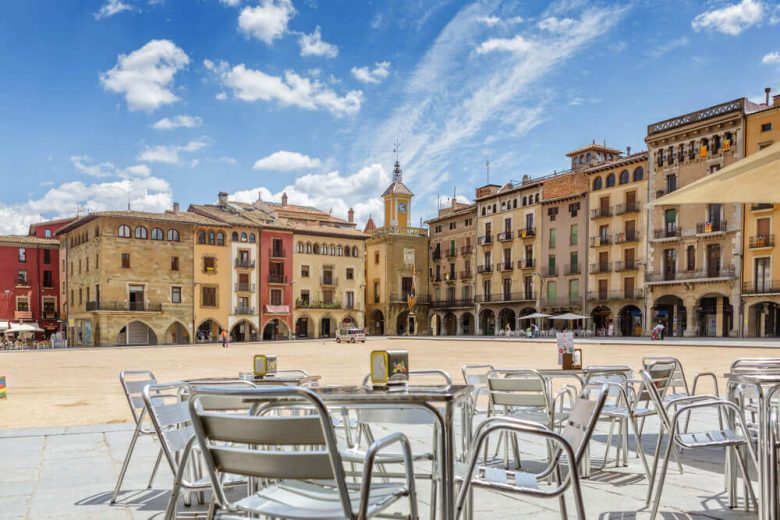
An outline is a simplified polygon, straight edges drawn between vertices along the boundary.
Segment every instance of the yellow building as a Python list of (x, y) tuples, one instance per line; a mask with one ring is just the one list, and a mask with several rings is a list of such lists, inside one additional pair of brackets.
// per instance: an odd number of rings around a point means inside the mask
[[(743, 243), (744, 257), (742, 279), (742, 301), (744, 306), (743, 334), (748, 337), (780, 337), (780, 250), (776, 247), (775, 240), (780, 229), (780, 205), (766, 204), (744, 205), (744, 224)], [(766, 102), (757, 110), (747, 114), (745, 132), (745, 156), (750, 155), (780, 140), (780, 95), (774, 97), (770, 105), (768, 90)]]
[(193, 248), (195, 226), (206, 225), (218, 227), (220, 223), (176, 209), (163, 213), (149, 213), (134, 211), (117, 211), (95, 212), (74, 221), (58, 230), (62, 246), (65, 275), (63, 287), (67, 296), (68, 337), (71, 345), (129, 345), (190, 343), (193, 338), (194, 265)]
[(365, 231), (371, 234), (366, 243), (365, 273), (366, 281), (366, 322), (370, 335), (416, 335), (428, 333), (429, 289), (428, 268), (428, 235), (426, 229), (410, 227), (413, 193), (403, 184), (401, 166), (396, 162), (394, 169), (393, 181), (383, 194), (385, 214), (383, 227), (374, 227), (370, 218)]
[(454, 196), (449, 206), (439, 209), (437, 217), (427, 221), (430, 235), (430, 263), (429, 276), (431, 287), (431, 321), (430, 330), (433, 335), (475, 335), (475, 300), (476, 218), (476, 204), (461, 204)]

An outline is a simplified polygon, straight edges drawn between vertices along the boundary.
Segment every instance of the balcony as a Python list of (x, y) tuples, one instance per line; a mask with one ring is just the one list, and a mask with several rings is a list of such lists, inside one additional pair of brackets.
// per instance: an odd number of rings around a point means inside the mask
[(546, 295), (541, 297), (541, 303), (542, 307), (554, 307), (577, 306), (581, 304), (581, 299), (579, 295), (553, 295), (555, 296)]
[(616, 261), (614, 265), (614, 272), (620, 272), (637, 270), (639, 265), (637, 261), (633, 260), (631, 261)]
[(256, 288), (255, 284), (249, 283), (243, 283), (239, 282), (234, 284), (234, 290), (237, 292), (255, 292)]
[(442, 281), (442, 277), (440, 273), (438, 274), (434, 274), (431, 278), (431, 282), (434, 283), (438, 283)]
[(542, 277), (554, 277), (558, 276), (559, 271), (557, 266), (546, 266), (542, 267), (541, 272)]
[(56, 312), (43, 312), (42, 317), (43, 319), (48, 320), (55, 320), (59, 319), (59, 314)]
[(445, 273), (443, 276), (444, 281), (448, 283), (453, 283), (457, 280), (457, 276), (455, 272), (451, 272), (449, 273)]
[(158, 303), (134, 302), (102, 301), (91, 301), (86, 303), (86, 310), (90, 312), (95, 311), (120, 312), (162, 312), (162, 304)]
[(445, 254), (446, 258), (455, 258), (457, 255), (457, 249), (449, 249), (445, 251)]
[(288, 283), (288, 277), (282, 274), (275, 274), (273, 273), (268, 275), (268, 283), (273, 284), (284, 284)]
[(743, 295), (752, 295), (775, 294), (780, 294), (780, 280), (756, 280), (752, 282), (747, 282), (743, 284)]
[(338, 278), (333, 276), (321, 276), (320, 279), (320, 285), (323, 286), (337, 286), (338, 284)]
[(751, 236), (749, 240), (749, 248), (753, 249), (758, 248), (766, 248), (775, 246), (775, 237), (773, 233), (768, 235), (761, 235)]
[(669, 226), (664, 228), (654, 230), (654, 234), (653, 236), (654, 240), (679, 239), (681, 236), (681, 228), (674, 226)]
[(567, 264), (564, 269), (564, 275), (566, 276), (577, 275), (581, 274), (581, 268), (580, 264)]
[(29, 281), (25, 278), (17, 278), (16, 283), (16, 287), (29, 287), (30, 285)]
[(482, 236), (479, 236), (477, 240), (479, 245), (489, 245), (493, 243), (493, 240), (492, 235), (486, 235)]
[(514, 239), (513, 234), (511, 230), (506, 230), (508, 231), (501, 232), (497, 234), (497, 240), (503, 242), (510, 241)]
[(692, 282), (714, 280), (731, 280), (735, 278), (735, 270), (733, 266), (721, 269), (696, 270), (673, 272), (675, 271), (650, 272), (645, 274), (646, 283)]
[[(394, 294), (390, 296), (390, 303), (397, 303), (406, 304), (410, 292), (403, 292), (398, 294)], [(417, 304), (429, 304), (431, 300), (430, 295), (421, 295), (416, 295), (416, 300)]]
[(612, 270), (612, 262), (600, 262), (591, 264), (590, 265), (590, 274), (599, 274), (610, 273)]
[(771, 210), (774, 208), (774, 204), (762, 203), (758, 203), (760, 204), (752, 204), (750, 209), (752, 210), (750, 211), (760, 211)]
[(341, 303), (337, 301), (331, 301), (329, 302), (318, 300), (311, 301), (298, 298), (295, 303), (295, 307), (299, 309), (341, 309), (342, 307)]
[(488, 273), (492, 273), (492, 265), (488, 264), (486, 265), (481, 265), (477, 266), (477, 272), (481, 274)]
[(419, 237), (428, 238), (428, 229), (425, 228), (394, 226), (382, 226), (371, 231), (371, 236), (398, 236)]
[(461, 249), (461, 254), (464, 255), (468, 255), (472, 254), (474, 250), (473, 247), (474, 246), (469, 245), (467, 246), (462, 246)]
[(587, 292), (587, 300), (593, 302), (601, 302), (621, 300), (638, 300), (644, 298), (644, 293), (642, 289), (636, 289), (630, 290), (618, 290), (596, 291)]
[(532, 238), (536, 236), (536, 228), (534, 227), (526, 227), (518, 230), (518, 238)]
[(513, 270), (514, 266), (512, 262), (508, 261), (509, 262), (500, 262), (496, 264), (496, 271), (503, 272), (505, 272)]
[(473, 275), (472, 271), (468, 270), (469, 271), (460, 271), (460, 272), (459, 276), (461, 280), (471, 279), (473, 276)]
[(234, 309), (234, 315), (255, 315), (256, 311), (255, 307), (245, 306), (236, 306)]
[(240, 257), (235, 259), (235, 268), (250, 269), (255, 269), (255, 261), (247, 258), (240, 258)]
[(476, 300), (479, 303), (498, 303), (520, 301), (533, 301), (536, 299), (533, 290), (513, 293), (505, 292), (501, 293), (484, 295), (477, 295)]
[(282, 248), (269, 248), (268, 253), (269, 257), (273, 259), (282, 259), (286, 258), (286, 251)]
[(466, 299), (449, 299), (432, 301), (430, 305), (434, 308), (449, 308), (468, 307), (472, 307), (475, 302), (473, 298)]
[(631, 231), (629, 232), (621, 232), (615, 234), (615, 243), (618, 244), (634, 242), (639, 242), (639, 233), (636, 231)]
[(640, 211), (640, 205), (636, 202), (632, 202), (621, 204), (615, 205), (615, 215), (620, 215), (628, 213), (636, 213)]
[(601, 235), (603, 236), (590, 237), (590, 247), (598, 247), (607, 246), (611, 244), (613, 239), (608, 235)]
[(708, 234), (723, 233), (727, 231), (727, 222), (724, 220), (720, 221), (712, 221), (700, 223), (696, 223), (696, 235)]
[(523, 269), (531, 269), (535, 268), (536, 262), (535, 264), (535, 259), (531, 258), (526, 259), (518, 260), (518, 268)]
[(591, 209), (591, 219), (607, 218), (612, 216), (612, 207), (603, 207), (601, 208)]

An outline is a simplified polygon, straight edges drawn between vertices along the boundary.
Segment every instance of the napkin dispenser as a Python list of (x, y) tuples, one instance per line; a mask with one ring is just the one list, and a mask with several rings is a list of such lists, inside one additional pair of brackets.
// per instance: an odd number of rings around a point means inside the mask
[(582, 369), (582, 349), (575, 349), (573, 353), (564, 353), (562, 356), (562, 368), (565, 370)]
[(409, 361), (408, 351), (402, 350), (383, 350), (379, 351), (373, 351), (370, 356), (371, 366), (370, 378), (372, 385), (378, 386), (399, 385), (408, 383)]
[(276, 374), (277, 368), (277, 359), (276, 355), (254, 355), (254, 365), (253, 372), (256, 377), (263, 377)]

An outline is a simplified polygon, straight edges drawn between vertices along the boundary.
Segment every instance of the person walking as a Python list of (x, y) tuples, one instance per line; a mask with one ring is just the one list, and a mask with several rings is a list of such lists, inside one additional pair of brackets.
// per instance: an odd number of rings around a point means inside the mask
[(229, 338), (226, 329), (223, 329), (221, 333), (221, 337), (222, 343), (223, 348), (228, 348), (229, 344)]

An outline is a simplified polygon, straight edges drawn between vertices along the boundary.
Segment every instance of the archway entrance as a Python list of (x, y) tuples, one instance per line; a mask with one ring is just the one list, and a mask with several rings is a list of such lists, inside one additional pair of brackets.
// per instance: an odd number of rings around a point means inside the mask
[(271, 341), (287, 339), (289, 336), (289, 330), (287, 324), (283, 321), (277, 318), (268, 321), (263, 330), (263, 334), (262, 339), (265, 341)]
[(379, 310), (375, 310), (372, 315), (369, 323), (370, 327), (370, 331), (371, 335), (383, 336), (385, 333), (385, 321), (383, 313)]
[(412, 317), (408, 311), (403, 311), (398, 315), (397, 320), (397, 335), (414, 335), (417, 327), (416, 320), (414, 317)]
[(329, 338), (335, 336), (335, 322), (330, 316), (326, 316), (321, 319), (320, 324), (320, 338)]
[(611, 311), (607, 306), (598, 306), (592, 310), (591, 315), (593, 325), (597, 334), (602, 336), (607, 334)]
[(215, 320), (208, 319), (199, 324), (196, 334), (196, 338), (198, 342), (215, 342), (219, 341), (219, 336), (221, 332), (222, 328)]
[(480, 314), (480, 328), (482, 332), (482, 335), (489, 336), (495, 335), (495, 329), (496, 321), (494, 312), (490, 309), (484, 309)]
[(307, 316), (303, 316), (296, 319), (295, 330), (295, 336), (298, 338), (314, 338), (314, 321)]
[(230, 338), (231, 342), (243, 342), (256, 341), (258, 340), (257, 329), (250, 321), (242, 320), (234, 325), (230, 332)]
[(457, 317), (451, 313), (447, 313), (444, 318), (444, 328), (446, 336), (453, 336), (457, 334)]
[(132, 321), (123, 327), (118, 334), (115, 343), (118, 345), (157, 345), (157, 337), (153, 330), (147, 325), (140, 321)]
[(358, 328), (358, 325), (356, 321), (352, 316), (348, 315), (342, 319), (339, 325), (340, 329)]
[(747, 337), (780, 337), (780, 305), (774, 302), (767, 301), (753, 304), (748, 307), (748, 322)]
[(649, 328), (654, 327), (656, 323), (661, 323), (664, 327), (664, 334), (667, 336), (683, 336), (687, 326), (687, 311), (681, 298), (673, 295), (666, 295), (657, 299), (653, 308), (653, 318), (652, 323), (648, 323)]
[(500, 311), (499, 316), (499, 327), (501, 331), (505, 331), (508, 324), (510, 330), (514, 330), (516, 328), (515, 317), (515, 312), (509, 308), (505, 308)]
[(696, 336), (719, 337), (727, 337), (732, 328), (733, 322), (733, 309), (729, 301), (728, 297), (720, 294), (707, 294), (699, 299), (695, 308), (696, 314)]
[(621, 336), (641, 336), (642, 332), (642, 313), (640, 309), (633, 305), (627, 305), (620, 310), (618, 317), (618, 328)]
[(164, 340), (163, 339), (164, 344), (185, 344), (190, 343), (189, 333), (185, 327), (179, 322), (173, 322), (168, 328), (165, 333)]
[(431, 334), (434, 336), (441, 336), (441, 317), (437, 314), (433, 314), (431, 317), (431, 322), (430, 326)]
[(474, 328), (474, 318), (472, 314), (466, 311), (461, 317), (461, 329), (463, 335), (473, 335), (475, 331)]

